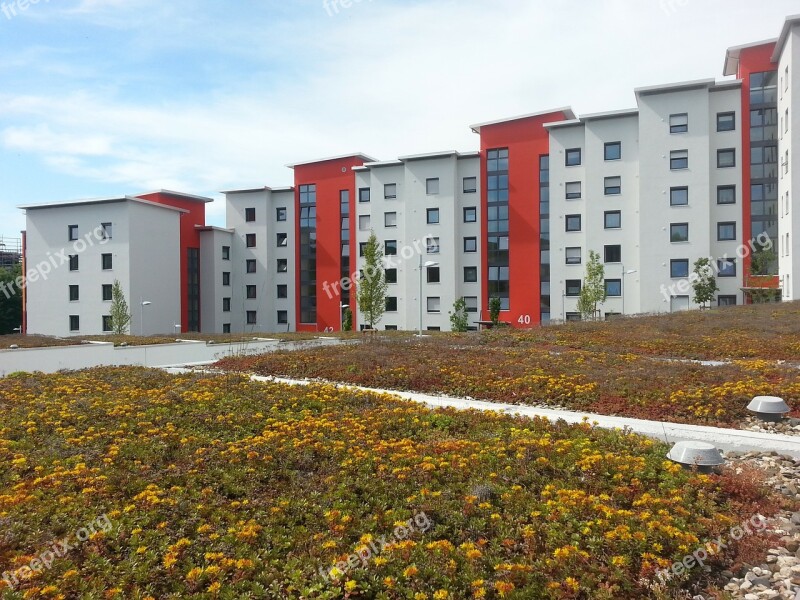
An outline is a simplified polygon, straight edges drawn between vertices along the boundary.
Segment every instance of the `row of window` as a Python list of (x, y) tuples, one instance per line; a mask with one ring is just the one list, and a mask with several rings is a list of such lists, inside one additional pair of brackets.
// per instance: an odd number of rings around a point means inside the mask
[[(113, 227), (111, 222), (101, 223), (101, 239), (112, 239), (112, 233)], [(76, 224), (72, 225), (68, 225), (68, 241), (77, 241), (79, 238), (79, 225)]]
[[(426, 298), (426, 304), (427, 312), (432, 314), (441, 313), (441, 298), (439, 297), (430, 296)], [(466, 304), (466, 311), (469, 313), (478, 313), (478, 298), (473, 296), (463, 297)], [(390, 296), (386, 298), (386, 312), (398, 312), (398, 298), (396, 297)]]
[[(430, 208), (426, 210), (426, 223), (429, 225), (435, 225), (440, 224), (440, 208)], [(463, 219), (464, 223), (477, 223), (477, 207), (465, 207), (463, 210)], [(397, 227), (397, 212), (384, 212), (384, 227), (389, 228), (393, 228)], [(371, 215), (361, 215), (359, 218), (359, 230), (363, 231), (367, 231), (371, 229)]]
[[(245, 222), (256, 222), (256, 207), (246, 207), (245, 210)], [(276, 207), (276, 221), (281, 222), (285, 222), (287, 219), (287, 207)]]
[[(680, 134), (689, 132), (689, 118), (688, 113), (676, 113), (669, 116), (669, 128), (670, 134)], [(717, 132), (722, 132), (735, 131), (736, 119), (736, 114), (734, 111), (717, 113), (716, 118), (716, 128)]]
[[(80, 315), (69, 315), (68, 319), (69, 323), (69, 332), (76, 333), (80, 331)], [(113, 331), (112, 322), (112, 317), (109, 315), (101, 315), (102, 331), (105, 332), (109, 332)]]
[[(113, 255), (109, 253), (101, 254), (101, 266), (102, 270), (113, 270)], [(79, 271), (79, 255), (69, 255), (69, 271)]]
[[(477, 193), (477, 177), (464, 177), (462, 181), (462, 189), (465, 194)], [(426, 181), (426, 195), (438, 195), (440, 192), (440, 178), (428, 178)], [(397, 183), (384, 184), (384, 200), (393, 200), (397, 198)], [(371, 188), (359, 188), (358, 193), (358, 199), (360, 203), (367, 203), (371, 201)]]
[[(76, 302), (80, 300), (80, 285), (68, 285), (68, 296), (70, 302)], [(112, 291), (113, 287), (112, 284), (101, 284), (101, 296), (103, 301), (112, 301)]]

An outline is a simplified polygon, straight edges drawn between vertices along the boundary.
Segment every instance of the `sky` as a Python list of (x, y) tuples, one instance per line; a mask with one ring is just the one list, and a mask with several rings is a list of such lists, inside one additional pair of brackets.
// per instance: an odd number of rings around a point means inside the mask
[(0, 236), (17, 237), (25, 222), (19, 204), (142, 193), (167, 188), (217, 199), (207, 211), (209, 224), (224, 225), (223, 190), (292, 184), (289, 163), (358, 152), (383, 160), (425, 152), (478, 149), (480, 139), (468, 128), (472, 124), (569, 105), (579, 114), (635, 107), (635, 87), (714, 77), (720, 79), (727, 47), (777, 37), (786, 16), (799, 12), (797, 0), (333, 0), (169, 0), (0, 0)]

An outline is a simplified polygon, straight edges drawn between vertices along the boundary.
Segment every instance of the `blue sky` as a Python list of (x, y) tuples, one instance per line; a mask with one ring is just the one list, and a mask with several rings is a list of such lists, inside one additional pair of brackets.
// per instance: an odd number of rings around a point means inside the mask
[[(351, 0), (351, 6), (320, 0), (230, 0), (224, 3), (201, 0), (42, 0), (26, 6), (23, 0), (0, 0), (0, 235), (15, 237), (25, 224), (18, 204), (135, 193), (164, 188), (221, 198), (220, 189), (292, 183), (286, 163), (358, 151), (383, 159), (428, 151), (477, 149), (479, 138), (468, 129), (469, 124), (571, 104), (578, 114), (634, 107), (633, 87), (708, 77), (720, 77), (726, 47), (778, 36), (784, 17), (797, 12), (797, 0), (461, 0)], [(219, 200), (209, 208), (209, 221), (224, 225), (224, 206)]]

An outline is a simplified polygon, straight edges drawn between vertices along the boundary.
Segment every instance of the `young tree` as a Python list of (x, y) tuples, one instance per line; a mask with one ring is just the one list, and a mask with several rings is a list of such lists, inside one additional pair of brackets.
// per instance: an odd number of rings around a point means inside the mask
[(127, 333), (131, 318), (131, 314), (119, 281), (115, 279), (112, 289), (112, 300), (110, 309), (111, 323), (111, 328), (116, 335), (123, 335)]
[(342, 330), (346, 332), (352, 331), (353, 325), (352, 316), (352, 312), (350, 308), (345, 308), (343, 315), (343, 319)]
[(713, 275), (713, 270), (709, 258), (700, 258), (694, 263), (693, 278), (692, 286), (694, 291), (694, 302), (701, 305), (701, 308), (706, 308), (706, 304), (710, 305), (716, 293), (719, 289), (716, 283), (716, 279)]
[(17, 264), (12, 269), (0, 269), (0, 335), (15, 333), (15, 329), (21, 326), (22, 320), (22, 292), (16, 285), (15, 281), (21, 274), (21, 265)]
[(605, 286), (605, 278), (604, 267), (600, 260), (600, 255), (596, 252), (590, 249), (589, 258), (586, 268), (586, 273), (578, 300), (578, 309), (582, 316), (586, 320), (597, 320), (599, 305), (603, 304), (607, 298), (607, 294)]
[(384, 254), (376, 236), (373, 231), (364, 249), (365, 266), (357, 285), (357, 305), (371, 329), (381, 320), (386, 308), (386, 295), (388, 287), (386, 282), (383, 261)]
[(449, 313), (452, 332), (464, 332), (468, 331), (469, 323), (469, 316), (465, 299), (461, 297), (454, 302), (453, 311)]
[(772, 246), (759, 245), (751, 254), (750, 271), (750, 276), (748, 279), (748, 293), (753, 303), (758, 304), (770, 302), (778, 298), (778, 290), (770, 286), (772, 278), (775, 274), (775, 270), (774, 266), (777, 261), (777, 255)]
[(489, 309), (490, 319), (494, 327), (497, 327), (499, 324), (499, 320), (501, 309), (501, 301), (499, 297), (494, 296), (490, 298), (489, 305)]

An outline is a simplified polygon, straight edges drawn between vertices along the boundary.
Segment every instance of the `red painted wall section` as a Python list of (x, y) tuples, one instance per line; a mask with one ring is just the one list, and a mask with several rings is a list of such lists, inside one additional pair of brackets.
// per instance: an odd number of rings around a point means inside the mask
[[(770, 61), (776, 45), (773, 41), (762, 45), (740, 50), (737, 78), (742, 80), (742, 146), (743, 150), (742, 167), (742, 179), (743, 183), (742, 196), (742, 216), (743, 240), (746, 244), (751, 238), (751, 202), (750, 127), (750, 76), (754, 73), (777, 70), (777, 66)], [(749, 279), (751, 260), (749, 255), (744, 258), (742, 267), (746, 286)], [(772, 283), (777, 287), (779, 283), (776, 276)], [(772, 240), (776, 245), (779, 240)]]
[[(295, 305), (298, 322), (300, 317), (300, 220), (299, 189), (301, 185), (316, 185), (317, 245), (316, 251), (317, 323), (297, 323), (297, 330), (308, 332), (337, 331), (341, 330), (341, 223), (340, 192), (348, 189), (350, 197), (351, 271), (354, 270), (357, 254), (353, 253), (354, 239), (354, 218), (356, 203), (355, 175), (351, 168), (365, 164), (359, 155), (295, 166), (295, 208), (297, 217), (295, 225), (296, 277), (296, 291)], [(351, 310), (356, 313), (354, 296), (351, 292)]]
[(543, 124), (567, 119), (568, 115), (560, 111), (481, 127), (482, 225), (482, 290), (483, 320), (489, 320), (488, 299), (488, 261), (487, 234), (488, 208), (486, 202), (487, 195), (487, 150), (509, 148), (509, 221), (510, 283), (510, 311), (501, 312), (500, 320), (520, 328), (527, 328), (540, 322), (540, 221), (539, 162), (540, 156), (549, 154), (549, 135)]
[(180, 216), (180, 249), (181, 329), (184, 333), (189, 331), (188, 327), (189, 321), (188, 315), (189, 307), (187, 271), (188, 265), (188, 248), (200, 248), (200, 236), (197, 226), (205, 226), (205, 213), (206, 203), (203, 199), (184, 196), (164, 191), (159, 191), (136, 196), (143, 199), (160, 204), (170, 206), (188, 211)]

